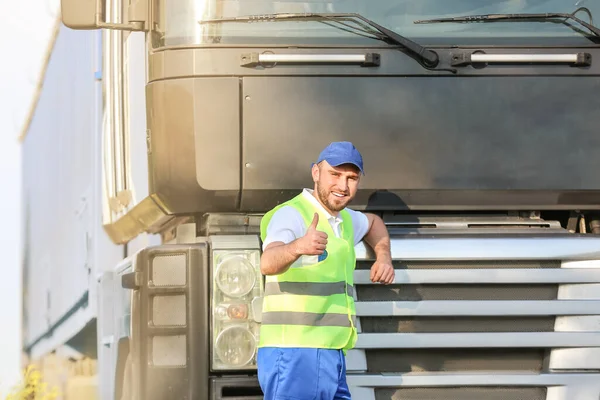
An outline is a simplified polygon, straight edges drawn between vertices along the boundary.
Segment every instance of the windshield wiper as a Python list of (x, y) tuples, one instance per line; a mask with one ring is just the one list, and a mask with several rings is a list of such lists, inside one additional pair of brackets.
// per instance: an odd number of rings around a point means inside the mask
[[(513, 21), (531, 20), (544, 21), (551, 21), (555, 19), (564, 18), (564, 20), (559, 22), (567, 24), (566, 21), (572, 19), (588, 29), (590, 31), (596, 36), (600, 37), (600, 28), (594, 26), (593, 23), (592, 15), (589, 9), (585, 7), (580, 7), (572, 13), (554, 13), (510, 14), (495, 14), (473, 15), (453, 17), (422, 20), (417, 20), (413, 22), (416, 24), (437, 23), (454, 22), (491, 22), (512, 20)], [(586, 12), (590, 17), (590, 23), (583, 21), (574, 15), (581, 11)]]
[[(365, 17), (357, 13), (277, 13), (279, 14), (252, 15), (202, 20), (198, 23), (243, 22), (263, 22), (287, 20), (313, 20), (325, 23), (329, 21), (338, 23), (352, 29), (348, 30), (336, 25), (329, 25), (356, 34), (361, 34), (356, 31), (371, 34), (368, 37), (394, 44), (400, 45), (409, 50), (421, 60), (426, 67), (431, 68), (436, 67), (440, 61), (437, 53), (393, 31), (388, 29)], [(364, 29), (358, 29), (353, 26), (343, 23), (344, 20), (350, 20)], [(363, 21), (367, 26), (355, 20)], [(368, 27), (374, 28), (377, 32), (374, 31)]]

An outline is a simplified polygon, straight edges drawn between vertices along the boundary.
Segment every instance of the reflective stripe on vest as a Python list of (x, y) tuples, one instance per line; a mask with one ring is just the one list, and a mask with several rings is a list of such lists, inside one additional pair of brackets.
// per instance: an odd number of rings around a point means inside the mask
[(334, 314), (330, 313), (324, 314), (301, 312), (266, 312), (262, 314), (262, 324), (267, 325), (275, 325), (280, 324), (291, 325), (324, 326), (350, 327), (356, 324), (356, 317), (354, 314), (350, 320), (348, 314)]
[(337, 294), (347, 294), (350, 296), (354, 296), (354, 288), (352, 285), (348, 285), (344, 280), (340, 282), (266, 282), (264, 294), (267, 296), (274, 295), (291, 294), (315, 296), (327, 296)]
[[(259, 347), (302, 347), (348, 349), (353, 347), (356, 342), (356, 315), (354, 301), (353, 273), (355, 268), (354, 237), (351, 215), (345, 210), (339, 213), (342, 220), (340, 238), (336, 237), (325, 215), (320, 213), (317, 229), (328, 234), (327, 257), (323, 260), (317, 262), (316, 257), (300, 259), (284, 273), (266, 277)], [(273, 214), (280, 208), (287, 205), (296, 208), (300, 213), (307, 228), (312, 221), (315, 212), (319, 212), (310, 201), (301, 194), (266, 213), (261, 222), (261, 238), (265, 239), (266, 229)]]

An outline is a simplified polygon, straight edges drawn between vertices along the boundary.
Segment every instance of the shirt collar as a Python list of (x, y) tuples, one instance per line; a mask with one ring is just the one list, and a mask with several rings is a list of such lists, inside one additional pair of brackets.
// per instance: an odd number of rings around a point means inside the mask
[(337, 217), (329, 213), (315, 197), (313, 193), (313, 189), (304, 188), (302, 194), (322, 213), (326, 216), (328, 220), (332, 219), (336, 222), (341, 222), (342, 220), (339, 216)]

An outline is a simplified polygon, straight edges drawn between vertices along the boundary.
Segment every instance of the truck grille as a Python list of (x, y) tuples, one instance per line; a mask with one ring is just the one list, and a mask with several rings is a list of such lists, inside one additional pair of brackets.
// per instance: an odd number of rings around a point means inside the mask
[[(594, 334), (597, 326), (588, 319), (589, 329), (569, 328), (569, 318), (585, 315), (600, 323), (600, 263), (592, 262), (579, 269), (576, 259), (600, 259), (600, 240), (571, 235), (479, 237), (441, 235), (437, 237), (392, 237), (392, 254), (396, 271), (396, 283), (392, 285), (372, 284), (368, 278), (374, 255), (365, 248), (357, 248), (357, 269), (355, 273), (355, 295), (358, 319), (359, 337), (356, 348), (348, 353), (348, 381), (354, 396), (362, 400), (497, 399), (540, 400), (550, 398), (549, 391), (560, 389), (572, 394), (592, 384), (599, 388), (594, 397), (582, 397), (596, 400), (600, 394), (600, 375), (600, 361), (590, 361), (600, 354), (600, 334)], [(560, 355), (561, 351), (571, 351), (571, 358)], [(571, 370), (576, 374), (557, 374)], [(588, 353), (580, 353), (585, 346)], [(582, 298), (579, 292), (588, 294)]]
[[(434, 349), (374, 349), (365, 351), (367, 362), (367, 371), (374, 373), (444, 371), (470, 371), (493, 370), (522, 371), (541, 371), (547, 353), (546, 349), (512, 349), (499, 351), (493, 348), (483, 349)], [(365, 285), (357, 286), (357, 301), (437, 301), (452, 300), (459, 301), (514, 300), (556, 300), (559, 284), (532, 285), (512, 284), (501, 285), (497, 284), (478, 285), (460, 284), (403, 284), (382, 287), (381, 285)], [(462, 332), (550, 332), (554, 330), (555, 316), (504, 317), (428, 316), (418, 317), (381, 316), (383, 317), (362, 317), (360, 320), (362, 333), (439, 333)], [(397, 262), (394, 266), (396, 270), (417, 269), (519, 268), (560, 268), (560, 262), (553, 261), (539, 262), (453, 262), (443, 261), (441, 262)], [(357, 269), (370, 270), (371, 263), (362, 261), (357, 264)]]

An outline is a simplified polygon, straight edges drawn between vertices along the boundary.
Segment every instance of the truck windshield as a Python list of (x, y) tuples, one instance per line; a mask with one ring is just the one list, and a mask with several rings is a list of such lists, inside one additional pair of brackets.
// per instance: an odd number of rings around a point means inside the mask
[[(378, 0), (282, 0), (277, 1), (261, 0), (156, 0), (158, 14), (154, 42), (154, 47), (226, 44), (237, 45), (341, 45), (380, 46), (377, 40), (342, 30), (314, 20), (301, 20), (270, 22), (266, 21), (241, 23), (237, 22), (227, 22), (200, 24), (199, 21), (240, 16), (283, 13), (359, 13), (383, 26), (424, 45), (460, 45), (481, 44), (587, 46), (600, 39), (575, 22), (535, 23), (528, 21), (518, 21), (493, 23), (415, 24), (415, 21), (475, 14), (556, 13), (570, 13), (580, 7), (587, 7), (592, 15), (600, 16), (600, 1), (596, 0)], [(577, 16), (587, 22), (593, 22), (584, 11)]]

